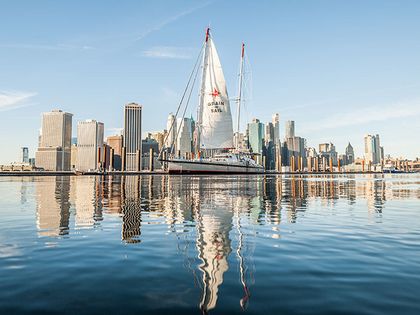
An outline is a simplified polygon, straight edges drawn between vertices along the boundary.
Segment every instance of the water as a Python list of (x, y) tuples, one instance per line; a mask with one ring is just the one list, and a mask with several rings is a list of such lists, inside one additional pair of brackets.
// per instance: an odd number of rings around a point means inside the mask
[(0, 177), (0, 313), (87, 314), (206, 314), (420, 314), (420, 175), (288, 176), (155, 176), (101, 177)]

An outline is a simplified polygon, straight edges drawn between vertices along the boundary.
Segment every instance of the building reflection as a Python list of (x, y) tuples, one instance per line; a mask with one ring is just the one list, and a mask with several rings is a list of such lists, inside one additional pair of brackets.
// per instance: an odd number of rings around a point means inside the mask
[(84, 177), (80, 178), (72, 177), (70, 182), (71, 188), (71, 200), (74, 205), (75, 211), (75, 228), (91, 228), (95, 222), (94, 215), (96, 207), (95, 206), (95, 198), (97, 193), (96, 186), (96, 182), (97, 182), (95, 177)]
[[(286, 223), (296, 223), (300, 216), (316, 202), (325, 207), (333, 207), (343, 201), (351, 205), (357, 201), (365, 200), (368, 213), (379, 214), (383, 212), (387, 200), (415, 197), (420, 198), (418, 191), (404, 188), (404, 181), (387, 182), (383, 175), (366, 175), (361, 179), (351, 175), (345, 177), (326, 175), (322, 176), (273, 176), (243, 177), (233, 180), (223, 179), (220, 184), (208, 177), (132, 176), (78, 177), (46, 177), (41, 180), (35, 181), (38, 219), (38, 226), (42, 234), (54, 236), (69, 233), (70, 206), (74, 207), (75, 228), (89, 228), (100, 223), (103, 219), (103, 213), (118, 215), (122, 217), (122, 239), (126, 240), (140, 236), (141, 210), (146, 211), (149, 216), (164, 220), (170, 230), (174, 230), (177, 225), (187, 222), (193, 222), (200, 217), (198, 211), (204, 205), (216, 206), (220, 195), (224, 200), (223, 207), (228, 207), (227, 201), (231, 203), (230, 208), (240, 208), (240, 213), (249, 217), (251, 224), (281, 225), (282, 221)], [(22, 204), (26, 203), (28, 186), (22, 182), (20, 194)]]
[(30, 194), (29, 189), (30, 191), (30, 185), (28, 184), (34, 181), (33, 177), (21, 177), (20, 179), (19, 177), (20, 185), (20, 202), (22, 206), (28, 202), (28, 194)]
[(37, 225), (39, 236), (54, 236), (65, 235), (69, 233), (70, 205), (69, 199), (70, 187), (70, 177), (62, 176), (43, 177), (42, 181), (36, 181), (36, 188), (37, 214)]
[[(260, 224), (268, 227), (259, 231), (259, 237), (282, 238), (282, 224), (296, 224), (314, 209), (320, 211), (329, 208), (339, 211), (343, 208), (351, 212), (354, 207), (339, 207), (365, 202), (368, 216), (375, 219), (380, 218), (388, 200), (404, 198), (420, 198), (419, 191), (408, 188), (404, 179), (389, 181), (383, 175), (347, 176), (328, 175), (308, 176), (236, 176), (228, 177), (145, 175), (140, 176), (56, 177), (46, 177), (34, 182), (36, 189), (38, 234), (44, 236), (56, 237), (69, 233), (70, 220), (74, 215), (74, 227), (86, 229), (101, 225), (102, 220), (106, 221), (107, 216), (119, 217), (121, 224), (121, 240), (128, 244), (140, 245), (142, 224), (144, 229), (149, 224), (162, 224), (180, 240), (179, 253), (184, 256), (186, 269), (192, 274), (200, 289), (200, 297), (196, 304), (204, 314), (215, 309), (221, 297), (220, 291), (229, 274), (237, 272), (237, 284), (243, 293), (238, 298), (238, 307), (245, 309), (251, 301), (254, 265), (253, 258), (256, 236), (253, 231)], [(28, 193), (26, 188), (21, 188), (21, 202), (26, 203)]]
[(122, 229), (121, 236), (122, 234), (122, 239), (128, 243), (140, 243), (141, 225), (141, 192), (140, 188), (141, 186), (142, 178), (137, 176), (123, 176), (121, 182), (121, 197)]

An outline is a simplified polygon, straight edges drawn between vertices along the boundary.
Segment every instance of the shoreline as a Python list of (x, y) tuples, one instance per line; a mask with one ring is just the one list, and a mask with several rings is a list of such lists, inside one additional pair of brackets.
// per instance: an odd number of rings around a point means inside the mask
[[(141, 175), (174, 175), (178, 176), (191, 175), (201, 175), (193, 173), (185, 174), (169, 174), (168, 172), (160, 170), (155, 171), (126, 172), (121, 171), (103, 172), (85, 172), (63, 171), (58, 172), (46, 171), (32, 171), (0, 172), (0, 177), (5, 176), (9, 176), (22, 177), (29, 176), (33, 177), (38, 176), (103, 176), (124, 175), (128, 176)], [(274, 172), (266, 172), (258, 174), (246, 174), (248, 173), (240, 174), (215, 174), (218, 175), (349, 175), (372, 174), (416, 174), (416, 172), (400, 172), (396, 173), (373, 171), (337, 172)]]

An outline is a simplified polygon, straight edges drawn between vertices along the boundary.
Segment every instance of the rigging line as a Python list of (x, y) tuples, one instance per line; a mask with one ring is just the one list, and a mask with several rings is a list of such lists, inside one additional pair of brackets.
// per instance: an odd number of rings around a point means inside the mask
[[(161, 149), (159, 153), (158, 159), (160, 159), (165, 145), (172, 130), (177, 118), (177, 116), (181, 107), (186, 94), (192, 78), (200, 59), (204, 49), (205, 43), (203, 43), (198, 56), (195, 63), (192, 71), (190, 75), (182, 96), (175, 114), (175, 119), (172, 123), (170, 127), (164, 140), (164, 144)], [(172, 147), (175, 145), (172, 143), (171, 145), (170, 152), (172, 152)]]
[(244, 88), (242, 100), (244, 113), (246, 118), (246, 121), (250, 121), (252, 117), (250, 114), (249, 109), (248, 103), (252, 104), (253, 96), (253, 80), (251, 64), (248, 57), (247, 51), (245, 51), (244, 54), (244, 71), (243, 76), (244, 74), (243, 86)]
[[(180, 110), (182, 106), (180, 105), (183, 103), (185, 96), (188, 92), (188, 88), (191, 86), (190, 96), (194, 86), (196, 77), (199, 69), (198, 65), (199, 61), (201, 58), (202, 53), (204, 49), (204, 43), (202, 47), (198, 56), (192, 72), (190, 76), (182, 98), (180, 104), (178, 108), (175, 116), (175, 120), (172, 123), (171, 130), (173, 129), (173, 125), (174, 125), (178, 117), (179, 110)], [(175, 148), (175, 143), (171, 143), (170, 153), (172, 154)], [(188, 96), (188, 100), (184, 110), (182, 119), (184, 118), (187, 107), (188, 107), (189, 98)], [(177, 141), (180, 129), (181, 128), (177, 128), (178, 130), (176, 131), (177, 133), (175, 137), (175, 141)], [(192, 76), (193, 78), (194, 72), (196, 73), (194, 77), (195, 77), (193, 82), (192, 85), (191, 84), (190, 85), (191, 81)], [(169, 135), (169, 131), (167, 135), (168, 136)]]
[[(191, 88), (189, 92), (185, 107), (183, 113), (181, 122), (183, 122), (188, 106), (190, 101), (193, 89), (194, 89), (195, 83), (196, 82), (199, 71), (199, 67), (196, 68), (194, 79), (191, 85)], [(176, 128), (178, 129), (177, 131), (176, 138), (174, 139), (178, 139), (178, 136), (181, 128)], [(172, 154), (172, 151), (171, 152)]]

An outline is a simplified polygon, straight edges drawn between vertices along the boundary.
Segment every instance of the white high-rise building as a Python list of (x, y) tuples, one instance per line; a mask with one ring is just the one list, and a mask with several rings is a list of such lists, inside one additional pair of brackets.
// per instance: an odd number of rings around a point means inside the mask
[(181, 156), (185, 156), (186, 153), (190, 153), (192, 150), (192, 120), (189, 118), (184, 118), (186, 117), (182, 118), (178, 118), (177, 125), (179, 129), (177, 132), (178, 137), (177, 135), (176, 147), (177, 151)]
[(124, 125), (123, 146), (125, 150), (125, 171), (141, 171), (142, 149), (142, 137), (141, 139), (142, 131), (142, 106), (138, 104), (134, 103), (130, 103), (125, 106), (124, 111)]
[(70, 170), (71, 156), (72, 114), (64, 112), (60, 110), (55, 110), (43, 114), (42, 121), (41, 135), (39, 143), (39, 147), (36, 153), (36, 166), (49, 171), (66, 171)]
[(364, 137), (365, 153), (365, 159), (366, 163), (375, 163), (375, 156), (374, 137), (371, 135), (367, 135)]
[(383, 156), (383, 149), (380, 145), (380, 139), (378, 134), (374, 135), (367, 135), (364, 137), (365, 147), (365, 162), (368, 163), (377, 164), (381, 163), (384, 157)]
[(95, 170), (98, 168), (98, 148), (103, 148), (104, 138), (104, 124), (95, 120), (86, 120), (78, 123), (77, 136), (77, 154), (78, 158), (76, 164), (76, 169), (80, 171), (84, 171)]
[[(167, 123), (167, 127), (166, 129), (168, 133), (166, 137), (166, 140), (165, 147), (170, 148), (176, 144), (177, 127), (177, 123), (175, 115), (172, 113), (170, 113), (168, 117)], [(175, 148), (173, 148), (173, 149), (175, 153)]]

